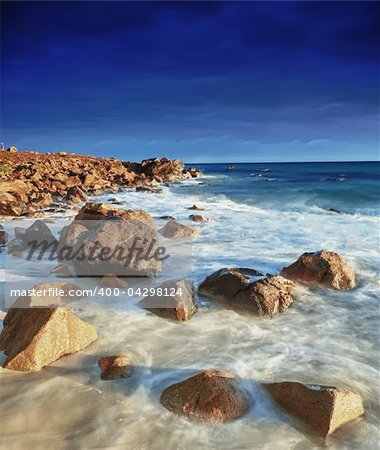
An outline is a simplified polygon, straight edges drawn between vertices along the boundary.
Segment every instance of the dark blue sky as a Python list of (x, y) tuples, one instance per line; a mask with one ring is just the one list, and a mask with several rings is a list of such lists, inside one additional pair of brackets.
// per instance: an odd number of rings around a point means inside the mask
[(190, 162), (247, 161), (372, 160), (378, 159), (379, 127), (379, 23), (380, 3), (376, 2), (111, 2), (14, 2), (1, 3), (2, 40), (2, 141), (9, 145), (42, 151), (64, 150), (136, 160), (152, 156), (178, 157)]

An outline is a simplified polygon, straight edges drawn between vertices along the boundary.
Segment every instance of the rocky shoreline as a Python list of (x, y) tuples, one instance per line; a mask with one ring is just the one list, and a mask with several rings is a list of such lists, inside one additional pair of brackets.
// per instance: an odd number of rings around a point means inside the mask
[(157, 192), (157, 186), (161, 183), (169, 183), (201, 176), (201, 171), (195, 168), (185, 169), (184, 163), (178, 159), (156, 158), (144, 160), (140, 163), (123, 161), (113, 158), (94, 157), (63, 152), (42, 154), (33, 151), (18, 151), (15, 147), (11, 147), (6, 151), (0, 151), (0, 216), (17, 216), (38, 217), (43, 216), (43, 210), (50, 206), (61, 207), (67, 204), (79, 203), (87, 200), (88, 196), (109, 193), (114, 193), (124, 188), (133, 188), (150, 192)]
[[(196, 238), (197, 230), (169, 218), (165, 226), (158, 231), (154, 220), (147, 211), (126, 210), (107, 204), (88, 202), (88, 196), (117, 191), (126, 187), (154, 193), (159, 183), (169, 183), (200, 176), (198, 169), (185, 170), (182, 161), (155, 158), (138, 163), (126, 163), (115, 159), (63, 154), (43, 155), (30, 152), (18, 152), (14, 150), (0, 153), (4, 169), (0, 181), (0, 211), (3, 216), (31, 217), (42, 212), (45, 206), (60, 204), (85, 203), (70, 224), (62, 230), (59, 237), (53, 235), (44, 221), (38, 220), (26, 229), (18, 228), (14, 236), (2, 236), (9, 252), (17, 257), (27, 250), (32, 233), (42, 233), (49, 242), (56, 242), (58, 247), (78, 247), (78, 243), (109, 241), (125, 242), (128, 236), (135, 234), (144, 237), (178, 240)], [(355, 273), (339, 254), (325, 250), (304, 254), (278, 274), (263, 274), (252, 268), (222, 268), (206, 277), (197, 288), (191, 280), (169, 280), (158, 286), (161, 290), (181, 287), (184, 294), (168, 300), (156, 295), (146, 297), (139, 303), (140, 307), (166, 320), (181, 322), (196, 319), (197, 309), (197, 294), (237, 311), (247, 312), (258, 318), (273, 317), (297, 305), (296, 286), (323, 289), (346, 290), (356, 287)], [(4, 368), (17, 371), (34, 372), (66, 355), (79, 351), (91, 344), (98, 337), (95, 328), (77, 317), (73, 312), (57, 306), (29, 308), (36, 299), (28, 297), (17, 300), (5, 316), (0, 341), (0, 348), (7, 356)], [(337, 387), (314, 384), (306, 385), (280, 379), (278, 383), (262, 384), (262, 388), (277, 406), (295, 418), (304, 431), (325, 439), (343, 426), (364, 414), (362, 400), (355, 392)], [(248, 395), (234, 376), (218, 369), (210, 369), (167, 387), (162, 392), (160, 402), (167, 409), (194, 422), (221, 423), (239, 419), (256, 401)], [(128, 355), (103, 356), (99, 361), (101, 380), (112, 380), (134, 376), (133, 365), (139, 363), (130, 359)], [(112, 261), (113, 269), (98, 280), (99, 285), (119, 287), (127, 282), (117, 272), (117, 261)], [(83, 265), (59, 264), (51, 275), (60, 274), (82, 276)], [(139, 266), (132, 266), (135, 271), (147, 269)], [(144, 225), (137, 228), (133, 225), (136, 221)], [(194, 204), (189, 210), (201, 209)], [(158, 268), (152, 265), (149, 270)]]

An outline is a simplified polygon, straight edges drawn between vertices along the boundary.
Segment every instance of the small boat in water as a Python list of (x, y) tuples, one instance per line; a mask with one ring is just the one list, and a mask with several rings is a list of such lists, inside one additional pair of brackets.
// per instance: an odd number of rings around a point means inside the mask
[(229, 167), (228, 165), (228, 170), (236, 170), (236, 166), (234, 165), (230, 165)]

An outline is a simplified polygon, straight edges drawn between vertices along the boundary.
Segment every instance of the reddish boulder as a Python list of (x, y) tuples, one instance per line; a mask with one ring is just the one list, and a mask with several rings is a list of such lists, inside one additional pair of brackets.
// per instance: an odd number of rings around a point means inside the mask
[(282, 382), (278, 383), (264, 384), (263, 387), (274, 401), (283, 409), (302, 423), (306, 428), (322, 437), (326, 437), (347, 423), (361, 416), (364, 412), (362, 401), (360, 396), (346, 389), (333, 387), (314, 385), (305, 385), (295, 382)]
[(347, 290), (352, 289), (356, 286), (355, 275), (354, 271), (344, 260), (339, 254), (325, 250), (313, 253), (305, 253), (299, 257), (297, 261), (289, 266), (282, 269), (282, 274), (288, 278), (299, 283), (311, 286), (318, 286), (330, 288)]
[(195, 291), (193, 283), (187, 280), (171, 280), (163, 283), (157, 288), (155, 288), (155, 294), (150, 296), (146, 296), (139, 302), (139, 306), (150, 311), (159, 316), (168, 319), (179, 321), (189, 320), (196, 311), (197, 307), (195, 301)]
[(3, 329), (0, 336), (0, 347), (7, 357), (3, 367), (8, 369), (26, 372), (35, 372), (52, 363), (62, 357), (83, 349), (93, 342), (97, 337), (96, 331), (93, 327), (77, 317), (69, 311), (63, 308), (10, 308), (3, 321)]
[(101, 370), (101, 374), (100, 376), (102, 380), (110, 380), (126, 378), (131, 377), (134, 371), (134, 367), (130, 358), (126, 356), (107, 356), (99, 359), (98, 364)]
[(161, 235), (167, 238), (172, 239), (177, 239), (188, 238), (192, 237), (197, 236), (198, 232), (194, 229), (190, 227), (184, 225), (174, 220), (170, 220), (160, 231)]
[(287, 309), (293, 301), (293, 297), (294, 283), (280, 276), (268, 276), (251, 282), (252, 270), (248, 269), (230, 268), (223, 268), (207, 277), (199, 286), (199, 293), (215, 300), (221, 301), (238, 310), (245, 310), (259, 316), (272, 316)]
[(178, 415), (186, 417), (190, 421), (206, 423), (221, 423), (231, 421), (241, 416), (248, 410), (249, 404), (247, 395), (232, 376), (226, 372), (217, 370), (207, 370), (181, 382), (170, 386), (164, 390), (160, 398), (161, 404), (170, 411)]

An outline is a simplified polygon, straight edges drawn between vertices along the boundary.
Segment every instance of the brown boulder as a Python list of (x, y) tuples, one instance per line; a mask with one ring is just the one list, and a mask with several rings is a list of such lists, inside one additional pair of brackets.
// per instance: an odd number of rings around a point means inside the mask
[(208, 218), (204, 217), (206, 216), (198, 215), (191, 215), (190, 214), (189, 219), (195, 222), (203, 222), (208, 221)]
[(186, 209), (191, 210), (202, 211), (206, 209), (202, 207), (195, 204), (194, 205)]
[(18, 149), (14, 146), (12, 146), (8, 148), (7, 151), (11, 153), (18, 153)]
[(207, 370), (181, 382), (170, 386), (163, 391), (160, 398), (161, 404), (170, 411), (180, 416), (184, 416), (191, 421), (206, 423), (221, 423), (233, 420), (243, 415), (247, 410), (249, 406), (248, 400), (246, 394), (232, 376), (224, 371), (214, 370)]
[(172, 239), (176, 239), (187, 238), (197, 236), (197, 231), (190, 227), (184, 225), (174, 220), (170, 220), (160, 231), (161, 235), (167, 238)]
[(212, 299), (224, 302), (238, 310), (242, 309), (260, 316), (272, 316), (279, 312), (283, 312), (293, 301), (293, 297), (294, 283), (280, 276), (269, 276), (253, 281), (249, 278), (252, 274), (252, 271), (248, 269), (230, 268), (223, 268), (207, 277), (199, 286), (199, 293)]
[(43, 241), (49, 243), (55, 243), (57, 242), (54, 236), (47, 225), (43, 220), (36, 220), (31, 226), (26, 229), (23, 238), (24, 242), (28, 244), (29, 243), (35, 241), (40, 244)]
[(273, 400), (283, 409), (298, 420), (311, 431), (323, 437), (326, 437), (334, 432), (342, 426), (362, 415), (364, 412), (362, 401), (360, 396), (346, 389), (341, 388), (313, 385), (305, 385), (295, 382), (283, 382), (279, 383), (264, 384), (263, 386)]
[(320, 286), (330, 288), (347, 290), (352, 289), (356, 286), (354, 270), (349, 266), (339, 254), (329, 251), (323, 250), (315, 253), (305, 253), (299, 257), (297, 261), (289, 266), (282, 269), (282, 274), (286, 277), (302, 284), (313, 286)]
[(24, 251), (27, 247), (27, 244), (21, 239), (16, 238), (9, 241), (8, 240), (7, 246), (8, 254), (19, 256), (23, 250)]
[(156, 229), (147, 222), (120, 219), (116, 217), (112, 220), (104, 220), (97, 223), (95, 227), (85, 233), (81, 233), (75, 243), (73, 249), (74, 258), (73, 262), (77, 276), (103, 276), (109, 272), (118, 276), (151, 276), (157, 273), (161, 268), (161, 264), (159, 258), (155, 256), (158, 248), (158, 237)]
[(150, 311), (159, 316), (164, 318), (179, 321), (189, 320), (196, 311), (197, 307), (195, 301), (195, 289), (193, 283), (187, 280), (170, 280), (162, 283), (159, 287), (155, 289), (155, 294), (150, 296), (146, 296), (139, 302), (139, 306)]
[[(154, 225), (154, 220), (150, 214), (144, 211), (140, 210), (135, 211), (131, 210), (123, 210), (109, 204), (98, 203), (94, 202), (90, 202), (85, 204), (81, 209), (76, 216), (74, 220), (81, 220), (85, 221), (96, 220), (105, 220), (114, 217), (118, 217), (127, 220), (148, 222)], [(87, 228), (90, 224), (86, 224)]]
[(88, 229), (80, 222), (74, 221), (69, 225), (63, 228), (61, 232), (60, 237), (58, 244), (57, 250), (58, 258), (61, 259), (65, 259), (67, 252), (71, 252), (79, 236), (83, 233), (87, 233)]
[(79, 351), (91, 344), (97, 337), (96, 331), (93, 327), (77, 317), (69, 311), (63, 308), (10, 308), (3, 321), (3, 329), (0, 336), (0, 347), (7, 357), (3, 367), (8, 369), (27, 372), (35, 372), (40, 370), (45, 366), (54, 362), (63, 356)]
[(60, 275), (64, 277), (71, 277), (72, 275), (68, 266), (64, 264), (58, 264), (58, 265), (53, 268), (53, 269), (49, 271), (49, 274)]
[(125, 378), (131, 377), (134, 371), (134, 367), (130, 358), (126, 356), (107, 356), (99, 359), (98, 364), (101, 370), (101, 374), (100, 376), (102, 380), (109, 380)]

